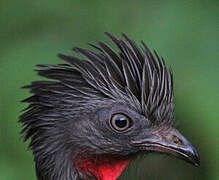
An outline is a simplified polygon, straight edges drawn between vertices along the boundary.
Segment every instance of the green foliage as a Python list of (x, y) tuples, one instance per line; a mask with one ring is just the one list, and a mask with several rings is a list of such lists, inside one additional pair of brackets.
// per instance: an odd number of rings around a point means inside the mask
[(22, 0), (18, 1), (1, 1), (0, 10), (0, 180), (23, 180), (36, 179), (34, 169), (33, 159), (30, 151), (27, 150), (27, 145), (22, 142), (19, 133), (21, 128), (17, 121), (21, 110), (26, 107), (19, 102), (30, 94), (19, 87), (29, 84), (33, 80), (39, 79), (33, 71), (35, 64), (62, 63), (56, 56), (59, 52), (73, 55), (70, 49), (74, 46), (88, 47), (86, 43), (101, 40), (109, 42), (102, 32), (108, 31), (118, 36), (124, 32), (137, 41), (144, 40), (151, 48), (155, 48), (167, 61), (171, 65), (174, 72), (176, 111), (176, 120), (182, 132), (199, 150), (201, 158), (201, 168), (196, 168), (177, 159), (160, 155), (149, 155), (137, 159), (122, 176), (120, 180), (131, 179), (154, 179), (165, 180), (173, 179), (182, 180), (186, 179), (213, 180), (218, 179), (219, 155), (218, 113), (219, 103), (218, 95), (219, 85), (219, 54), (217, 48), (219, 44), (218, 31), (218, 1), (204, 1), (168, 0), (164, 1), (142, 0), (135, 1), (131, 0), (122, 1), (114, 0), (109, 1), (69, 0), (45, 0), (29, 1)]

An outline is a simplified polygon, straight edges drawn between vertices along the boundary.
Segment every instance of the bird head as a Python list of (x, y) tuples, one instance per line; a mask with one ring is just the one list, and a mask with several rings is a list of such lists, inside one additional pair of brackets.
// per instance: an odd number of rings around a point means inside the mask
[(34, 94), (23, 101), (29, 103), (29, 105), (20, 117), (20, 121), (23, 125), (22, 133), (25, 141), (30, 139), (29, 147), (33, 152), (37, 176), (39, 180), (76, 180), (83, 179), (112, 180), (117, 179), (125, 168), (134, 157), (140, 153), (155, 152), (159, 152), (173, 155), (182, 159), (194, 165), (199, 165), (199, 159), (197, 151), (192, 145), (179, 131), (174, 128), (173, 76), (171, 70), (166, 67), (163, 58), (160, 58), (156, 52), (152, 53), (142, 41), (142, 47), (138, 47), (133, 41), (124, 34), (123, 35), (124, 40), (120, 40), (108, 33), (106, 34), (118, 48), (118, 52), (115, 51), (105, 43), (99, 41), (98, 46), (90, 44), (95, 50), (89, 50), (76, 47), (73, 50), (83, 56), (86, 60), (82, 60), (75, 57), (59, 54), (58, 56), (66, 62), (66, 64), (54, 65), (39, 65), (38, 75), (51, 79), (50, 81), (37, 81), (25, 87), (30, 89), (30, 92)]

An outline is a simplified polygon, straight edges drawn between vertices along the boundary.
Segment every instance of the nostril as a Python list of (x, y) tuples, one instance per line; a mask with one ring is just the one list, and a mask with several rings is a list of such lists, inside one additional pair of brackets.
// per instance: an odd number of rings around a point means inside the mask
[(178, 145), (184, 145), (183, 141), (176, 136), (174, 134), (172, 137), (173, 143), (177, 144)]

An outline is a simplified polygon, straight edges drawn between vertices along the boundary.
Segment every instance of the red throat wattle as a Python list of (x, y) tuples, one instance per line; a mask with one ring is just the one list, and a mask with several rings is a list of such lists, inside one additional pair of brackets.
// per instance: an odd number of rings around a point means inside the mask
[(131, 158), (120, 158), (109, 156), (103, 156), (105, 155), (91, 158), (85, 161), (83, 159), (81, 162), (81, 158), (77, 159), (75, 162), (75, 164), (79, 171), (83, 173), (86, 173), (94, 175), (98, 180), (116, 180), (121, 174), (126, 167), (127, 167), (131, 160)]

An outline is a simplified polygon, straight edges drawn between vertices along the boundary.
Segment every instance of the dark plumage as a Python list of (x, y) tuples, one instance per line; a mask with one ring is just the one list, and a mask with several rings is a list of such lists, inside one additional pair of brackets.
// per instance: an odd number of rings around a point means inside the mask
[(25, 141), (31, 139), (29, 146), (33, 152), (38, 180), (84, 180), (88, 179), (109, 180), (115, 180), (133, 157), (135, 155), (141, 152), (157, 151), (175, 155), (195, 165), (199, 164), (198, 154), (191, 144), (173, 127), (174, 122), (173, 85), (173, 80), (172, 73), (165, 65), (164, 60), (157, 55), (155, 50), (153, 55), (146, 45), (142, 42), (143, 48), (137, 46), (133, 41), (123, 34), (125, 41), (116, 38), (107, 32), (106, 34), (118, 48), (119, 52), (116, 52), (103, 42), (99, 42), (97, 46), (91, 45), (96, 51), (79, 48), (72, 49), (86, 58), (82, 60), (75, 57), (59, 54), (60, 58), (67, 62), (67, 64), (53, 65), (38, 65), (41, 70), (37, 70), (39, 75), (53, 80), (51, 81), (37, 81), (24, 88), (30, 88), (30, 92), (34, 94), (23, 101), (29, 103), (24, 114), (20, 116), (20, 121), (23, 125), (22, 133)]

